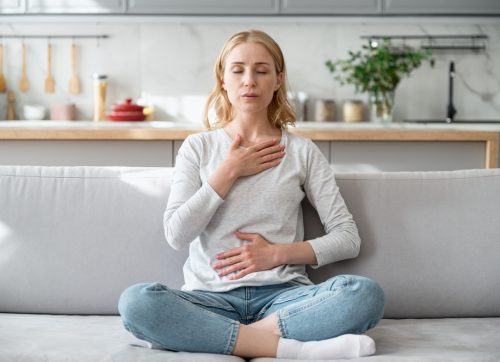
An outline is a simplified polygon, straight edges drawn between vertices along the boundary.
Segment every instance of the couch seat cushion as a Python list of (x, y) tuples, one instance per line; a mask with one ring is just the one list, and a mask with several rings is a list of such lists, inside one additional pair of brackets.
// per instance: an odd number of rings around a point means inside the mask
[(85, 316), (12, 314), (0, 313), (0, 361), (19, 362), (64, 362), (68, 361), (76, 362), (193, 362), (199, 361), (239, 362), (245, 361), (239, 357), (222, 355), (191, 353), (179, 353), (145, 348), (143, 342), (135, 338), (124, 329), (119, 316)]
[[(376, 341), (377, 351), (373, 356), (348, 360), (352, 362), (370, 362), (374, 361), (393, 362), (429, 362), (433, 361), (446, 362), (500, 362), (500, 318), (468, 318), (458, 319), (448, 318), (446, 319), (404, 319), (398, 320), (384, 319), (373, 329), (367, 333)], [(251, 362), (269, 362), (277, 360), (270, 358), (258, 358)], [(295, 360), (279, 359), (280, 362), (298, 362)]]

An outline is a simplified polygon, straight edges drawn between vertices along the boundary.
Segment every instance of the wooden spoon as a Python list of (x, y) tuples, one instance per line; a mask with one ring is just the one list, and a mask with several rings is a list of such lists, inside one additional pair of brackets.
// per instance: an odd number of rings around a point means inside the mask
[(2, 93), (6, 91), (6, 84), (3, 72), (3, 44), (0, 44), (0, 92)]
[(23, 42), (22, 49), (22, 71), (20, 83), (19, 85), (21, 92), (27, 92), (29, 89), (29, 82), (27, 78), (26, 71), (26, 47), (24, 43)]
[(71, 54), (72, 72), (72, 73), (69, 84), (69, 92), (75, 94), (80, 93), (80, 82), (78, 77), (77, 76), (77, 49), (75, 44), (72, 44)]
[(52, 46), (49, 42), (47, 51), (48, 57), (48, 73), (47, 77), (45, 81), (45, 91), (48, 93), (54, 93), (55, 89), (55, 82), (51, 72), (52, 65), (51, 56), (52, 50)]

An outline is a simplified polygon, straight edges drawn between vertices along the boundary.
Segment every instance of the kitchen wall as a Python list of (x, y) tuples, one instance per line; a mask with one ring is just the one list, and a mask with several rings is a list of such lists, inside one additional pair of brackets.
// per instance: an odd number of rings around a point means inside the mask
[[(144, 101), (155, 102), (157, 109), (157, 119), (181, 119), (199, 123), (200, 112), (205, 96), (213, 86), (213, 63), (226, 38), (235, 32), (250, 28), (262, 29), (275, 38), (281, 46), (286, 57), (290, 90), (307, 92), (311, 98), (309, 114), (313, 114), (314, 98), (331, 98), (335, 100), (339, 111), (341, 102), (346, 99), (368, 100), (365, 94), (355, 94), (352, 87), (337, 84), (324, 65), (325, 60), (345, 57), (348, 50), (357, 50), (366, 40), (359, 39), (361, 35), (446, 34), (488, 34), (487, 51), (476, 54), (470, 51), (450, 51), (435, 53), (436, 65), (432, 68), (426, 64), (402, 81), (396, 92), (395, 121), (411, 118), (440, 118), (445, 116), (448, 93), (448, 63), (455, 60), (457, 76), (455, 83), (455, 105), (458, 111), (457, 118), (478, 119), (500, 119), (500, 18), (463, 18), (459, 19), (421, 18), (352, 18), (323, 19), (221, 18), (175, 19), (141, 17), (126, 22), (121, 18), (101, 22), (78, 21), (56, 22), (44, 20), (17, 21), (0, 19), (0, 34), (108, 34), (108, 39), (75, 39), (79, 48), (78, 73), (82, 83), (82, 92), (78, 95), (69, 94), (68, 87), (71, 70), (70, 48), (72, 39), (53, 39), (53, 73), (56, 83), (56, 93), (50, 94), (44, 93), (44, 81), (47, 74), (47, 39), (26, 39), (27, 51), (27, 72), (30, 83), (30, 92), (21, 93), (18, 86), (21, 72), (21, 39), (4, 39), (4, 73), (9, 89), (15, 90), (17, 114), (22, 117), (22, 104), (41, 104), (48, 107), (55, 103), (74, 102), (77, 106), (79, 120), (92, 119), (92, 73), (103, 73), (109, 76), (108, 106), (128, 96), (137, 99), (143, 94)], [(0, 93), (0, 120), (4, 117), (6, 109), (6, 95)]]

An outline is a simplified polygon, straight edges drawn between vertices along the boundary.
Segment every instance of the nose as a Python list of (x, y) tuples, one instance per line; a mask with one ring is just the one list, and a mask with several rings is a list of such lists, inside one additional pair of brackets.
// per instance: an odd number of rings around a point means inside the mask
[(253, 73), (254, 72), (246, 72), (244, 77), (243, 78), (243, 85), (246, 87), (253, 87), (255, 84), (255, 77)]

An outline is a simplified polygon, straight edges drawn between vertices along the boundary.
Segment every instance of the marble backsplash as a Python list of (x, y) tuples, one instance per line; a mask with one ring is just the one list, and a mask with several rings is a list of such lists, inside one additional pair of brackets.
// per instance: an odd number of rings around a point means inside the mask
[[(434, 19), (386, 19), (370, 20), (358, 19), (338, 21), (330, 20), (319, 21), (307, 18), (290, 20), (250, 19), (207, 21), (150, 21), (145, 18), (128, 23), (121, 21), (92, 23), (88, 22), (0, 22), (0, 34), (48, 35), (87, 34), (108, 34), (109, 39), (75, 39), (78, 49), (78, 73), (82, 86), (80, 95), (69, 94), (69, 81), (71, 73), (71, 39), (52, 39), (52, 70), (56, 85), (56, 93), (50, 94), (44, 92), (44, 81), (47, 75), (47, 39), (25, 39), (27, 50), (27, 73), (31, 89), (25, 93), (18, 91), (21, 72), (21, 39), (3, 39), (4, 53), (3, 71), (9, 89), (15, 91), (17, 116), (22, 118), (22, 105), (37, 104), (49, 107), (56, 103), (76, 103), (78, 119), (91, 119), (93, 107), (92, 73), (108, 74), (109, 84), (107, 99), (108, 106), (127, 97), (142, 98), (156, 106), (156, 119), (181, 120), (201, 124), (201, 111), (205, 97), (213, 86), (213, 63), (225, 40), (233, 33), (250, 28), (262, 29), (275, 38), (281, 46), (285, 55), (288, 69), (288, 85), (291, 92), (306, 92), (309, 96), (308, 118), (313, 119), (315, 99), (333, 99), (337, 105), (336, 119), (341, 121), (340, 106), (345, 99), (367, 100), (366, 94), (356, 94), (353, 87), (338, 85), (323, 63), (328, 59), (345, 58), (349, 50), (357, 50), (366, 40), (360, 39), (361, 35), (403, 35), (486, 34), (489, 38), (486, 51), (478, 53), (460, 50), (435, 52), (435, 66), (424, 65), (402, 81), (396, 92), (395, 120), (444, 118), (448, 99), (448, 63), (455, 60), (456, 74), (454, 92), (455, 106), (458, 112), (456, 118), (477, 120), (500, 119), (500, 18), (480, 19), (466, 18), (462, 21), (438, 21)], [(0, 95), (0, 119), (4, 119), (6, 111), (6, 93)]]

